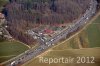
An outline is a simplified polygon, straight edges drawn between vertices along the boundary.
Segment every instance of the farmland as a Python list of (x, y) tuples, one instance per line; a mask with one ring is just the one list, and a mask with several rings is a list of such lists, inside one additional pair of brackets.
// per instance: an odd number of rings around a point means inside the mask
[[(49, 52), (47, 52), (49, 53), (43, 56), (45, 58), (57, 58), (64, 57), (65, 58), (70, 57), (74, 57), (75, 58), (79, 56), (80, 57), (85, 56), (83, 57), (91, 56), (89, 57), (94, 56), (95, 58), (95, 64), (79, 64), (75, 63), (69, 64), (62, 64), (58, 63), (60, 64), (56, 63), (52, 64), (44, 63), (39, 63), (39, 58), (36, 58), (27, 63), (26, 63), (23, 65), (21, 66), (31, 66), (35, 65), (36, 66), (41, 66), (39, 65), (44, 66), (99, 66), (100, 64), (100, 60), (99, 62), (100, 57), (99, 53), (100, 54), (99, 50), (100, 52), (100, 48), (96, 49), (96, 48), (92, 49), (78, 49), (74, 50), (76, 49), (72, 50), (74, 49), (64, 50), (52, 50)], [(92, 51), (94, 52), (89, 52)]]
[(21, 43), (14, 41), (13, 42), (7, 41), (3, 41), (5, 42), (0, 42), (0, 62), (6, 61), (7, 60), (20, 54), (23, 52), (28, 49), (28, 47)]
[(86, 32), (88, 36), (89, 43), (89, 47), (100, 47), (100, 16), (86, 29)]

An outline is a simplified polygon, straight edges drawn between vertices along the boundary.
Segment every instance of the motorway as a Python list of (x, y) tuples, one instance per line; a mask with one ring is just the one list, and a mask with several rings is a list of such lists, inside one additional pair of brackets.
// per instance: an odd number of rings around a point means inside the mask
[[(34, 58), (47, 50), (57, 44), (58, 41), (59, 43), (59, 41), (67, 36), (69, 36), (67, 35), (75, 31), (79, 28), (85, 26), (83, 25), (87, 25), (85, 24), (90, 20), (88, 19), (92, 18), (92, 16), (96, 13), (97, 1), (95, 0), (91, 0), (89, 9), (87, 9), (84, 15), (76, 22), (75, 23), (74, 25), (66, 29), (60, 33), (47, 40), (43, 40), (42, 42), (42, 39), (40, 44), (36, 49), (32, 48), (26, 51), (20, 55), (16, 57), (9, 60), (10, 61), (8, 61), (4, 63), (8, 65), (5, 66), (17, 66), (18, 64), (22, 64), (28, 61), (33, 58)], [(42, 37), (39, 37), (40, 40)]]

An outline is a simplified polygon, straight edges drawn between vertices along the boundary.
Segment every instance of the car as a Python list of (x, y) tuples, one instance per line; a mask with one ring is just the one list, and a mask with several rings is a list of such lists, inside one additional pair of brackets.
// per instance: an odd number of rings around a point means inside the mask
[(48, 44), (48, 46), (51, 46), (51, 44)]
[(44, 33), (39, 33), (41, 35)]
[(36, 39), (39, 37), (35, 36), (32, 38)]
[(86, 21), (85, 23), (87, 23)]
[(46, 37), (42, 37), (46, 40), (48, 39)]
[(11, 61), (11, 66), (16, 66), (14, 64), (16, 63), (14, 60), (12, 63)]
[(85, 19), (90, 19), (88, 17)]
[(49, 42), (46, 42), (46, 46), (48, 43)]
[(43, 50), (46, 48), (42, 47)]
[(52, 42), (54, 39), (51, 39)]
[(45, 41), (43, 40), (45, 39), (41, 38), (42, 41)]
[(51, 44), (54, 45), (56, 44)]

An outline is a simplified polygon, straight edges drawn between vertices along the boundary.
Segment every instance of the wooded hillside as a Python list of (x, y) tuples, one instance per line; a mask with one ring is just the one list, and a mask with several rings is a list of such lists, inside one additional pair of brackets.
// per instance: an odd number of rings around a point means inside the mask
[(79, 15), (83, 14), (89, 6), (90, 0), (21, 0), (23, 1), (14, 0), (16, 1), (12, 0), (15, 2), (9, 1), (12, 3), (10, 3), (6, 6), (8, 15), (7, 14), (9, 21), (12, 21), (23, 20), (28, 21), (33, 23), (44, 24), (52, 24), (57, 23), (61, 24), (62, 23), (71, 22), (75, 19), (79, 17)]
[(25, 34), (24, 31), (25, 30), (29, 29), (31, 27), (36, 27), (33, 25), (38, 24), (49, 24), (47, 25), (56, 24), (60, 24), (67, 23), (71, 22), (76, 19), (81, 15), (88, 9), (90, 4), (90, 0), (9, 0), (9, 2), (5, 7), (2, 12), (4, 13), (6, 18), (8, 22), (7, 25), (9, 26), (8, 29), (11, 35), (15, 37), (17, 39), (21, 40), (21, 41), (26, 43), (29, 44), (33, 43), (35, 41), (30, 36)]

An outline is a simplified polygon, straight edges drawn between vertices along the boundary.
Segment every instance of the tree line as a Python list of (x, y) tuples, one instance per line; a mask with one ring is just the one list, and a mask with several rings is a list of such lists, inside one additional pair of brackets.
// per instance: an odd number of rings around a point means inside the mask
[(33, 40), (32, 37), (24, 33), (25, 31), (25, 30), (35, 27), (35, 24), (44, 24), (49, 25), (69, 23), (73, 23), (71, 22), (76, 19), (84, 13), (85, 13), (86, 9), (88, 9), (90, 4), (89, 5), (90, 1), (91, 0), (9, 0), (9, 2), (5, 7), (2, 12), (4, 13), (7, 20), (8, 21), (7, 25), (9, 26), (8, 29), (9, 31), (15, 38), (20, 40), (28, 44), (30, 44), (34, 42), (34, 38)]

